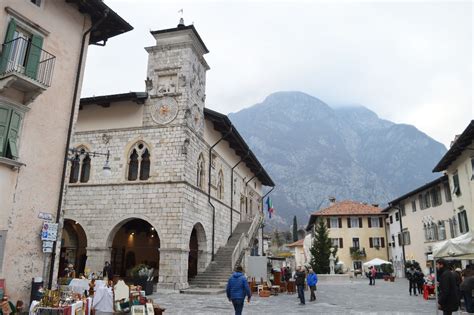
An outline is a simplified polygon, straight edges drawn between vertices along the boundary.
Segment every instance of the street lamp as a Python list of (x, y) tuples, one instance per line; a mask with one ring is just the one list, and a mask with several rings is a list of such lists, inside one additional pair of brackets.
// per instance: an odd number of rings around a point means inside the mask
[(101, 156), (106, 156), (106, 161), (102, 169), (102, 173), (105, 178), (110, 177), (112, 173), (111, 170), (110, 163), (109, 165), (110, 152), (108, 149), (106, 153), (92, 151), (88, 151), (83, 148), (77, 149), (79, 148), (69, 148), (69, 153), (73, 156), (68, 158), (68, 160), (72, 162), (80, 156), (84, 155), (88, 155), (92, 157)]

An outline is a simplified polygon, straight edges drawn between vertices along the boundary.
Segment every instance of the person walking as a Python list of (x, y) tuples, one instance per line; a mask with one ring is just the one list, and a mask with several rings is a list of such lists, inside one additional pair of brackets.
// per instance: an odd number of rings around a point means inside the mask
[(111, 266), (109, 262), (107, 260), (104, 265), (102, 275), (104, 279), (107, 278), (108, 280), (112, 280), (113, 278), (113, 274)]
[(247, 296), (247, 302), (250, 303), (251, 295), (250, 288), (246, 278), (243, 273), (243, 269), (241, 266), (237, 266), (234, 273), (231, 276), (228, 281), (226, 289), (227, 298), (232, 302), (235, 311), (235, 315), (241, 315), (243, 310), (245, 297)]
[(416, 268), (415, 275), (416, 283), (418, 291), (418, 294), (422, 295), (423, 293), (423, 286), (425, 281), (424, 279), (424, 275), (420, 268), (418, 268), (417, 270)]
[(474, 285), (474, 269), (469, 266), (463, 271), (463, 280), (460, 286), (461, 293), (463, 296), (465, 303), (465, 307), (467, 312), (470, 313), (474, 313), (474, 303), (473, 299)]
[(369, 279), (369, 285), (372, 285), (372, 271), (371, 273), (372, 269), (372, 266), (370, 266), (367, 273), (366, 274), (366, 275)]
[(372, 266), (371, 272), (372, 284), (373, 285), (375, 285), (375, 281), (377, 272), (375, 266)]
[(436, 267), (438, 274), (439, 289), (438, 300), (438, 309), (443, 311), (443, 315), (450, 315), (454, 312), (458, 310), (459, 306), (459, 300), (457, 288), (456, 283), (456, 278), (452, 271), (448, 268), (447, 261), (443, 259), (439, 259), (436, 263)]
[(315, 293), (316, 287), (316, 285), (318, 281), (317, 275), (314, 273), (313, 269), (310, 268), (309, 271), (307, 278), (307, 285), (309, 286), (311, 294), (310, 297), (310, 301), (315, 301), (316, 299)]
[(295, 274), (295, 283), (297, 287), (298, 293), (298, 297), (300, 300), (300, 305), (305, 305), (305, 303), (304, 288), (306, 275), (301, 266), (299, 266), (298, 269)]
[(409, 282), (409, 291), (410, 297), (412, 294), (412, 289), (414, 295), (417, 296), (417, 279), (416, 272), (413, 265), (407, 270), (406, 275), (406, 276)]

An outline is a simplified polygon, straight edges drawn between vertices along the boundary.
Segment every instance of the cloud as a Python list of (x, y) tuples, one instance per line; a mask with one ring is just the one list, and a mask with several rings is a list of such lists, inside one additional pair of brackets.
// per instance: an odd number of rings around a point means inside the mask
[(398, 122), (414, 124), (421, 130), (447, 145), (456, 133), (460, 133), (473, 116), (472, 83), (472, 3), (468, 1), (441, 2), (419, 1), (388, 2), (318, 1), (150, 1), (110, 0), (106, 3), (133, 25), (135, 30), (110, 40), (105, 47), (90, 47), (83, 90), (84, 96), (144, 90), (144, 82), (147, 64), (147, 54), (142, 47), (154, 45), (154, 40), (148, 31), (176, 26), (179, 17), (178, 10), (184, 8), (185, 23), (193, 22), (211, 52), (205, 56), (211, 67), (207, 77), (207, 106), (225, 113), (237, 111), (261, 101), (270, 93), (280, 90), (300, 90), (313, 95), (333, 105), (359, 103), (373, 110), (383, 118)]

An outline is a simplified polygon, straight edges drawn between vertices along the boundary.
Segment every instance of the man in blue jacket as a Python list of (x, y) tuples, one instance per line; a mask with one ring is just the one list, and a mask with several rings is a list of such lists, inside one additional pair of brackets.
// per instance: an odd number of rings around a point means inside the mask
[(316, 287), (316, 285), (318, 281), (317, 275), (315, 274), (311, 268), (309, 269), (309, 273), (307, 277), (307, 284), (309, 287), (311, 292), (310, 301), (315, 301), (316, 299), (315, 293)]
[(248, 284), (247, 280), (243, 273), (243, 268), (239, 265), (235, 270), (235, 271), (229, 279), (226, 289), (227, 297), (233, 304), (235, 312), (235, 315), (241, 315), (243, 308), (244, 304), (245, 296), (247, 296), (247, 301), (250, 302), (251, 294), (250, 288)]

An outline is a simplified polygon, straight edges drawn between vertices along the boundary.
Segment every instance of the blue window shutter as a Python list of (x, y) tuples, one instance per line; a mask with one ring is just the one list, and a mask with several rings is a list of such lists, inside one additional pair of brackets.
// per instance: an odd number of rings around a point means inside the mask
[(26, 68), (25, 72), (27, 76), (33, 79), (37, 78), (38, 69), (41, 56), (43, 42), (43, 38), (40, 36), (36, 35), (32, 35), (29, 52), (28, 54)]
[(6, 149), (7, 137), (9, 125), (11, 114), (11, 110), (7, 108), (0, 107), (0, 156), (4, 156), (6, 152)]
[[(11, 48), (11, 44), (7, 45), (4, 45), (2, 49), (2, 53), (0, 61), (0, 73), (3, 73), (6, 69), (8, 64), (8, 60), (10, 53)], [(6, 36), (5, 39), (4, 44), (9, 42), (13, 40), (16, 28), (16, 21), (13, 19), (11, 19), (7, 28)]]
[(19, 135), (22, 117), (18, 112), (13, 111), (11, 115), (10, 125), (9, 127), (7, 144), (9, 149), (7, 153), (13, 158), (16, 159), (19, 157), (18, 152), (18, 146), (17, 146)]

